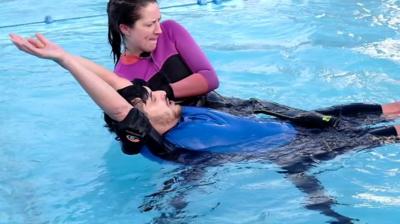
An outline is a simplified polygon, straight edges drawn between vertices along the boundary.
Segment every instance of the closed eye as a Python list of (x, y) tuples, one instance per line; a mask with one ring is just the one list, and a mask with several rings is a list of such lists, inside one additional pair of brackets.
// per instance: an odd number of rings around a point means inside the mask
[(165, 97), (165, 101), (167, 105), (170, 105), (170, 101), (166, 95)]
[(152, 102), (156, 102), (157, 100), (155, 99), (157, 98), (152, 95), (152, 92), (150, 92), (150, 98)]

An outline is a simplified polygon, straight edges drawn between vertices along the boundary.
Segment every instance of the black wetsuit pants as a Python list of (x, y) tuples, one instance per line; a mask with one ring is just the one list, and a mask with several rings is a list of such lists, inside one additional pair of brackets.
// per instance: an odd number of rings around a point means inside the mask
[(314, 129), (319, 129), (334, 128), (338, 130), (342, 130), (347, 129), (360, 131), (361, 129), (365, 132), (378, 136), (397, 136), (396, 129), (392, 126), (384, 126), (372, 128), (365, 127), (371, 125), (388, 121), (382, 117), (382, 106), (378, 104), (373, 104), (355, 103), (343, 105), (339, 105), (312, 111), (307, 111), (290, 107), (276, 103), (254, 99), (245, 100), (237, 98), (224, 97), (214, 92), (209, 94), (208, 94), (203, 106), (227, 112), (235, 115), (248, 116), (259, 113), (270, 115), (291, 122), (296, 126)]

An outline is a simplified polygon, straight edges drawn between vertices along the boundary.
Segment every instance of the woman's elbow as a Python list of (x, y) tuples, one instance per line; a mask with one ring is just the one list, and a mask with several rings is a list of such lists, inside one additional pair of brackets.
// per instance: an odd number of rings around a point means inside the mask
[(209, 78), (207, 84), (208, 82), (208, 91), (212, 91), (218, 88), (219, 86), (219, 80), (216, 74), (214, 72), (214, 75)]
[(218, 88), (219, 86), (219, 80), (214, 70), (202, 70), (196, 73), (197, 82), (198, 81), (203, 84), (200, 86), (204, 87), (203, 91), (209, 92), (214, 90)]
[(218, 88), (219, 86), (219, 82), (217, 79), (217, 81), (210, 84), (209, 83), (208, 90), (209, 92), (214, 90)]

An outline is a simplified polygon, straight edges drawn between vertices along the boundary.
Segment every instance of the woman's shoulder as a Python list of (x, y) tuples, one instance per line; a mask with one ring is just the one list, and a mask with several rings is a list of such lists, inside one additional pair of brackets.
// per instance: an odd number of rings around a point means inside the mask
[(170, 27), (175, 27), (177, 26), (182, 27), (182, 25), (180, 25), (177, 21), (170, 19), (166, 20), (165, 19), (162, 23), (161, 21), (161, 26), (169, 28)]
[(164, 32), (170, 33), (173, 32), (179, 32), (186, 31), (186, 29), (180, 24), (174, 20), (166, 20), (161, 23), (161, 26)]

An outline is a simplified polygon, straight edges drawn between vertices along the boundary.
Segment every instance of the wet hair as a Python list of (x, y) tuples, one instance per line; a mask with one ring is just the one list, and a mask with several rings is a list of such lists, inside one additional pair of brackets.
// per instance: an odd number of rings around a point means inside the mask
[[(140, 101), (144, 102), (149, 98), (149, 94), (145, 87), (143, 86), (147, 83), (144, 80), (136, 79), (132, 82), (136, 84), (134, 84), (118, 90), (117, 91), (126, 101), (130, 103), (135, 107), (137, 102), (137, 99), (140, 99)], [(111, 132), (115, 133), (116, 132), (118, 123), (106, 114), (104, 112), (104, 119), (106, 123), (105, 127)]]
[(140, 19), (140, 15), (139, 13), (140, 9), (146, 6), (151, 3), (157, 3), (157, 0), (109, 0), (107, 5), (108, 23), (108, 39), (112, 49), (112, 53), (115, 64), (119, 61), (121, 54), (121, 46), (124, 42), (123, 37), (123, 33), (119, 30), (119, 25), (124, 24), (130, 26), (134, 25), (136, 21)]

